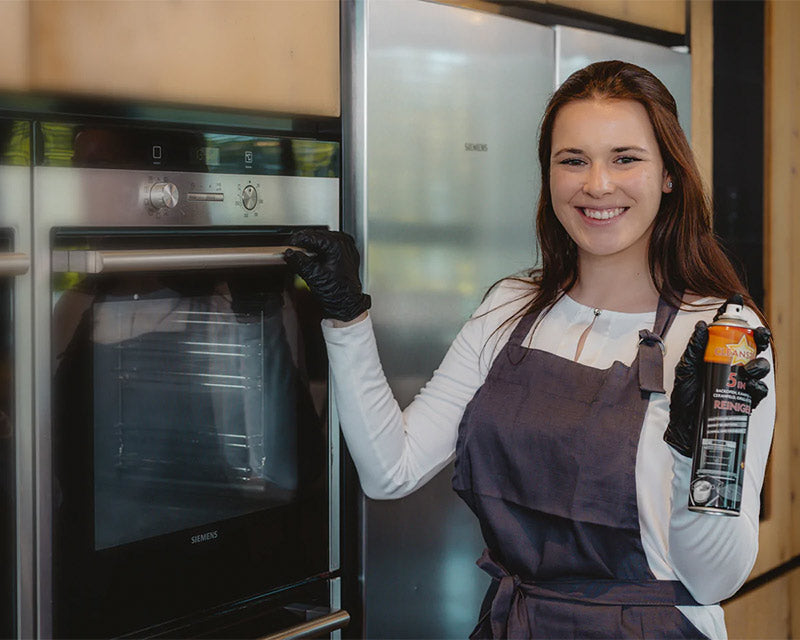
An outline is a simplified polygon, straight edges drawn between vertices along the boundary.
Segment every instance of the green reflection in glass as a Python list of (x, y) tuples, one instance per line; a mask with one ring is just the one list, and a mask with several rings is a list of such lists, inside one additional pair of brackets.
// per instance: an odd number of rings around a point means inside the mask
[(30, 123), (25, 121), (15, 121), (10, 124), (7, 138), (2, 148), (0, 148), (0, 164), (19, 166), (29, 166), (31, 159), (30, 136)]

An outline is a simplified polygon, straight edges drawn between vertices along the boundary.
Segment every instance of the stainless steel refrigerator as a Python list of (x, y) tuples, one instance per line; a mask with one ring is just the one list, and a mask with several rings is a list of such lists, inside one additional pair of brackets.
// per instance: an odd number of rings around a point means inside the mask
[[(407, 405), (433, 373), (459, 329), (495, 280), (537, 264), (534, 213), (540, 185), (536, 148), (538, 127), (549, 94), (569, 73), (593, 60), (624, 57), (659, 72), (669, 70), (669, 86), (684, 105), (689, 105), (689, 56), (662, 47), (560, 26), (554, 27), (459, 7), (420, 0), (345, 0), (342, 5), (343, 228), (355, 236), (364, 258), (364, 285), (373, 298), (372, 316), (385, 373), (401, 407)], [(474, 564), (484, 547), (477, 521), (451, 490), (452, 464), (414, 494), (393, 502), (360, 499), (360, 582), (364, 638), (464, 638), (472, 630), (489, 578)]]

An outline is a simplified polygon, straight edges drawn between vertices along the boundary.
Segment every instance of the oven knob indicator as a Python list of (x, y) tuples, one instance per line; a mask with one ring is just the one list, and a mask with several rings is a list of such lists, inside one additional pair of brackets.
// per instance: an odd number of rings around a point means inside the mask
[(165, 182), (155, 184), (151, 187), (149, 195), (149, 201), (151, 206), (157, 209), (166, 208), (172, 209), (179, 203), (179, 191), (176, 185), (172, 183)]
[(242, 202), (245, 209), (249, 211), (253, 210), (257, 204), (258, 196), (257, 190), (251, 185), (246, 185), (242, 191)]

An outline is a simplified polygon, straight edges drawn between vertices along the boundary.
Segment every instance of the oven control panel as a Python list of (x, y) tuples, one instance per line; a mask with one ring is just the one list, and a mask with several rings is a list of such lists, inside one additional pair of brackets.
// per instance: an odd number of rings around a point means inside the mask
[(43, 157), (34, 168), (37, 202), (41, 203), (39, 214), (53, 225), (125, 226), (190, 225), (324, 225), (339, 228), (339, 142), (331, 140), (305, 139), (283, 135), (274, 137), (202, 131), (152, 129), (90, 124), (38, 123), (43, 141)]

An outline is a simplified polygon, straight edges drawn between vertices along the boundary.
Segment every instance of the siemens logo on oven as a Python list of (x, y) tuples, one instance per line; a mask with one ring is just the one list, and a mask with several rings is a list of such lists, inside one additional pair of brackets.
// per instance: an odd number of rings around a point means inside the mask
[(191, 536), (191, 543), (194, 544), (211, 541), (218, 538), (218, 530), (213, 530), (215, 531), (211, 531)]

